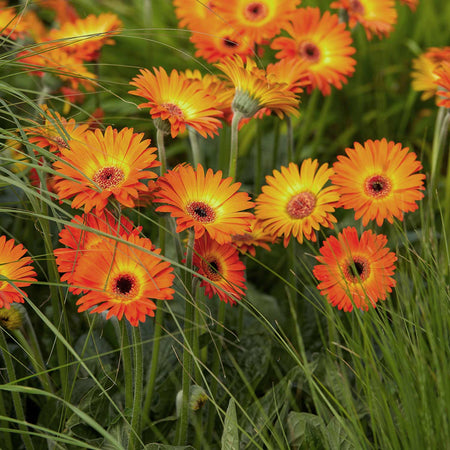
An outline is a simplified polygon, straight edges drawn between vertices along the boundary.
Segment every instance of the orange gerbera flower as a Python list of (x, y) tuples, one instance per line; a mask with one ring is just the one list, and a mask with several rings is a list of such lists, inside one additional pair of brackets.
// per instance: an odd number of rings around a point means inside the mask
[(47, 105), (41, 105), (42, 111), (42, 118), (45, 124), (26, 129), (30, 142), (42, 148), (46, 148), (51, 152), (60, 154), (61, 148), (68, 148), (68, 140), (81, 141), (85, 132), (90, 125), (84, 124), (78, 125), (74, 119), (68, 120), (61, 116), (58, 112), (50, 110)]
[(235, 88), (235, 93), (232, 104), (233, 111), (241, 113), (244, 118), (250, 118), (263, 108), (267, 108), (275, 113), (281, 118), (286, 114), (292, 114), (298, 116), (298, 105), (299, 101), (295, 94), (289, 90), (286, 83), (281, 83), (273, 82), (267, 78), (265, 70), (258, 68), (253, 60), (247, 58), (246, 63), (238, 56), (232, 58), (227, 58), (216, 65), (229, 79), (233, 84)]
[(98, 128), (94, 131), (86, 131), (84, 135), (84, 141), (69, 141), (70, 148), (61, 148), (61, 159), (53, 164), (54, 169), (60, 174), (56, 179), (55, 187), (61, 200), (73, 197), (72, 208), (84, 207), (86, 213), (95, 208), (98, 215), (106, 207), (109, 197), (113, 196), (118, 202), (127, 207), (133, 207), (138, 194), (148, 192), (148, 187), (139, 180), (155, 178), (156, 174), (149, 170), (160, 165), (156, 160), (156, 147), (149, 147), (150, 140), (142, 140), (143, 134), (134, 133), (132, 128), (125, 128), (119, 131), (109, 126), (103, 134)]
[(368, 40), (372, 39), (372, 34), (376, 34), (380, 38), (387, 35), (393, 31), (393, 26), (397, 21), (397, 13), (394, 0), (337, 0), (330, 4), (330, 8), (340, 8), (345, 9), (348, 15), (348, 22), (350, 27), (353, 28), (359, 23), (364, 27)]
[(0, 239), (0, 308), (10, 308), (10, 304), (14, 302), (19, 303), (23, 303), (26, 295), (19, 287), (29, 286), (35, 279), (36, 274), (31, 265), (32, 258), (23, 256), (27, 251), (22, 244), (15, 245), (13, 239), (6, 240), (6, 236), (2, 235)]
[(200, 286), (205, 287), (205, 293), (210, 299), (215, 293), (223, 301), (232, 305), (241, 299), (244, 294), (245, 284), (245, 265), (239, 259), (239, 254), (237, 250), (233, 245), (229, 244), (222, 245), (205, 235), (195, 241), (193, 259), (193, 265), (198, 268), (198, 273), (209, 280), (209, 281), (203, 279)]
[(299, 59), (293, 59), (284, 58), (273, 64), (268, 64), (266, 69), (267, 77), (270, 80), (279, 83), (285, 83), (288, 90), (294, 93), (299, 93), (303, 92), (303, 87), (310, 85), (310, 79), (309, 75), (308, 64), (306, 61)]
[(39, 6), (50, 9), (54, 10), (56, 14), (56, 18), (59, 23), (63, 24), (66, 22), (74, 22), (78, 19), (78, 15), (74, 7), (70, 5), (69, 0), (39, 0)]
[(244, 32), (249, 39), (259, 44), (266, 40), (271, 39), (281, 31), (284, 27), (300, 2), (300, 0), (228, 0), (214, 3), (214, 9), (220, 17), (234, 29), (240, 32)]
[(254, 257), (256, 256), (256, 251), (255, 247), (258, 246), (270, 251), (271, 249), (268, 244), (273, 244), (276, 240), (273, 235), (264, 230), (263, 223), (255, 218), (250, 221), (250, 230), (242, 234), (232, 234), (232, 242), (237, 249), (243, 254), (248, 253)]
[(239, 55), (242, 57), (251, 56), (254, 52), (254, 43), (243, 31), (239, 32), (223, 23), (223, 22), (215, 17), (208, 21), (208, 30), (194, 31), (190, 39), (196, 48), (195, 56), (203, 58), (210, 63), (213, 63), (221, 60), (224, 58)]
[(175, 8), (175, 13), (179, 21), (179, 27), (186, 27), (193, 31), (204, 30), (211, 21), (218, 17), (215, 12), (214, 1), (208, 0), (172, 0)]
[(333, 306), (337, 306), (339, 310), (350, 311), (355, 307), (364, 310), (368, 310), (369, 305), (375, 307), (378, 300), (385, 300), (387, 292), (391, 292), (396, 283), (392, 276), (395, 270), (394, 263), (397, 259), (396, 255), (386, 247), (387, 241), (386, 236), (374, 234), (371, 230), (363, 232), (359, 240), (355, 227), (346, 227), (337, 237), (331, 236), (324, 243), (320, 250), (321, 256), (315, 256), (321, 264), (314, 267), (313, 271), (314, 275), (320, 282), (317, 287)]
[(11, 7), (7, 7), (7, 3), (0, 0), (0, 35), (8, 37), (10, 39), (15, 40), (22, 37), (27, 33), (28, 29), (28, 25), (26, 21), (22, 16), (22, 14), (17, 12), (15, 8)]
[(109, 211), (105, 210), (103, 213), (97, 216), (91, 213), (80, 216), (76, 216), (70, 221), (74, 226), (66, 225), (59, 234), (59, 241), (66, 247), (55, 249), (54, 252), (59, 272), (63, 274), (60, 281), (65, 281), (70, 284), (69, 290), (77, 295), (88, 290), (73, 286), (75, 277), (77, 270), (86, 258), (91, 258), (93, 252), (97, 245), (108, 240), (112, 242), (112, 239), (108, 239), (105, 234), (114, 237), (120, 237), (124, 238), (133, 233), (138, 235), (142, 227), (135, 228), (133, 223), (123, 215), (118, 221)]
[(438, 77), (435, 72), (436, 70), (440, 68), (445, 61), (450, 62), (450, 47), (438, 48), (434, 47), (428, 49), (425, 53), (420, 55), (412, 61), (413, 71), (411, 75), (412, 77), (412, 88), (417, 91), (423, 91), (421, 97), (424, 101), (435, 96), (437, 89), (436, 81)]
[(341, 196), (338, 206), (355, 210), (355, 219), (363, 218), (363, 226), (367, 225), (370, 220), (376, 219), (377, 225), (381, 226), (385, 218), (392, 224), (394, 216), (402, 221), (404, 212), (415, 211), (418, 207), (416, 202), (425, 196), (419, 191), (424, 190), (423, 181), (426, 175), (414, 173), (422, 169), (422, 164), (416, 158), (416, 154), (399, 144), (383, 139), (374, 141), (368, 140), (362, 146), (355, 141), (354, 148), (346, 148), (347, 156), (340, 155), (333, 166), (335, 173), (331, 178)]
[(195, 171), (192, 166), (179, 166), (174, 170), (169, 171), (157, 180), (161, 190), (156, 192), (155, 202), (166, 203), (158, 207), (155, 211), (168, 212), (177, 220), (177, 232), (194, 227), (196, 240), (206, 232), (220, 244), (231, 242), (231, 233), (240, 234), (249, 230), (249, 222), (253, 215), (245, 210), (254, 206), (246, 192), (237, 192), (242, 183), (233, 183), (231, 177), (223, 179), (221, 170), (215, 173), (209, 168), (206, 173), (200, 163)]
[(118, 29), (122, 26), (122, 23), (116, 15), (112, 13), (104, 13), (97, 16), (92, 14), (83, 19), (78, 19), (73, 22), (65, 22), (60, 29), (52, 29), (48, 36), (49, 40), (60, 42), (63, 46), (62, 48), (65, 52), (79, 60), (90, 61), (98, 59), (99, 53), (104, 44), (111, 45), (115, 43), (111, 36), (118, 33)]
[(400, 0), (400, 2), (406, 5), (414, 12), (416, 9), (419, 2), (419, 0)]
[(438, 106), (442, 106), (450, 109), (450, 62), (443, 62), (441, 68), (436, 70), (435, 73), (437, 76), (436, 84), (441, 88), (437, 92), (438, 99), (437, 104)]
[[(180, 133), (185, 132), (185, 127), (189, 125), (205, 138), (218, 133), (217, 129), (222, 126), (218, 118), (222, 116), (222, 112), (215, 108), (215, 98), (199, 88), (198, 83), (192, 83), (183, 75), (173, 69), (169, 77), (162, 67), (158, 70), (154, 68), (155, 76), (147, 69), (140, 69), (141, 74), (134, 78), (130, 83), (138, 89), (128, 93), (143, 97), (149, 101), (137, 106), (141, 107), (149, 107), (152, 118), (161, 121), (167, 121), (172, 137), (176, 137)], [(157, 123), (158, 128), (163, 124)]]
[(309, 91), (316, 87), (321, 90), (323, 95), (330, 95), (332, 85), (341, 90), (343, 83), (347, 83), (347, 78), (353, 74), (356, 61), (349, 56), (355, 53), (355, 49), (351, 46), (352, 39), (349, 31), (345, 29), (345, 23), (339, 23), (338, 16), (327, 11), (321, 17), (319, 8), (299, 8), (291, 17), (291, 22), (285, 27), (290, 37), (280, 37), (275, 39), (271, 45), (273, 49), (280, 50), (275, 56), (280, 59), (299, 59), (305, 62), (307, 66), (310, 84)]
[(77, 302), (79, 313), (92, 308), (91, 313), (100, 313), (108, 310), (106, 319), (116, 315), (120, 321), (124, 315), (131, 325), (138, 326), (140, 322), (144, 322), (147, 316), (154, 316), (155, 305), (154, 300), (165, 300), (172, 299), (174, 291), (172, 287), (174, 278), (173, 270), (169, 262), (163, 261), (159, 256), (161, 249), (155, 249), (149, 238), (141, 238), (134, 234), (130, 234), (126, 239), (127, 243), (119, 242), (102, 242), (93, 249), (89, 258), (83, 259), (74, 278), (75, 283), (90, 290), (87, 294), (80, 298)]
[(317, 240), (315, 231), (322, 227), (332, 227), (336, 219), (332, 214), (335, 209), (335, 204), (339, 198), (334, 187), (323, 188), (334, 171), (328, 168), (328, 164), (323, 164), (320, 168), (317, 160), (306, 159), (299, 168), (295, 163), (290, 163), (288, 168), (282, 166), (281, 171), (273, 170), (273, 176), (266, 176), (267, 185), (262, 187), (262, 192), (256, 200), (256, 218), (260, 220), (266, 232), (276, 236), (284, 236), (284, 244), (286, 248), (291, 236), (295, 237), (302, 244), (303, 237), (314, 242)]

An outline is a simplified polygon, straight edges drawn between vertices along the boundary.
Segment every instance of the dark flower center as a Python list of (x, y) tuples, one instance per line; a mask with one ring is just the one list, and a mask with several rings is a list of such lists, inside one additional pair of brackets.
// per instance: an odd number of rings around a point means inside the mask
[(362, 282), (367, 279), (370, 273), (370, 269), (369, 262), (364, 258), (358, 256), (351, 259), (345, 266), (344, 271), (344, 275), (347, 281), (351, 283), (357, 283)]
[(252, 2), (247, 5), (244, 11), (244, 14), (245, 18), (251, 21), (259, 21), (263, 19), (267, 16), (268, 12), (268, 8), (267, 7), (264, 3), (258, 2)]
[(211, 258), (209, 260), (205, 260), (202, 265), (205, 276), (209, 279), (216, 282), (222, 278), (221, 273), (221, 268), (220, 263), (217, 259)]
[(364, 190), (367, 195), (371, 197), (380, 198), (387, 196), (391, 192), (392, 186), (390, 179), (382, 175), (376, 175), (368, 177), (365, 181), (364, 186)]
[(214, 221), (216, 217), (216, 213), (210, 206), (203, 202), (191, 202), (187, 207), (187, 211), (190, 216), (198, 222), (205, 223), (210, 223)]
[(302, 219), (309, 216), (313, 211), (315, 207), (316, 203), (316, 197), (310, 192), (301, 192), (290, 199), (287, 205), (287, 212), (291, 218), (296, 219)]
[(109, 167), (104, 167), (97, 171), (93, 178), (93, 180), (102, 190), (114, 188), (118, 185), (124, 180), (125, 176), (123, 171), (116, 167), (113, 166)]
[(223, 42), (224, 46), (230, 48), (234, 48), (238, 46), (239, 44), (235, 41), (232, 40), (227, 36), (223, 38)]
[(354, 13), (363, 15), (365, 10), (360, 0), (350, 0), (350, 7), (352, 11)]
[(320, 51), (316, 44), (306, 41), (300, 44), (298, 48), (298, 52), (301, 57), (307, 61), (311, 63), (314, 63), (320, 60)]
[(121, 274), (113, 280), (113, 292), (119, 296), (130, 297), (135, 295), (137, 290), (137, 280), (133, 275), (129, 274)]

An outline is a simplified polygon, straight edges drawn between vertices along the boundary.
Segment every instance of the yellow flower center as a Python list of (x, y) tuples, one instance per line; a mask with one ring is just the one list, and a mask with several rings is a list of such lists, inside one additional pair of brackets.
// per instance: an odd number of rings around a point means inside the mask
[(377, 198), (377, 199), (382, 198), (386, 196), (390, 193), (392, 188), (392, 184), (390, 179), (382, 175), (374, 175), (367, 178), (364, 183), (364, 190), (366, 194), (370, 197)]
[(93, 180), (102, 190), (111, 189), (117, 186), (123, 181), (125, 177), (124, 172), (120, 169), (111, 165), (110, 167), (104, 167), (98, 170), (94, 175)]
[(351, 258), (345, 265), (343, 272), (345, 279), (350, 283), (358, 283), (362, 282), (367, 279), (370, 274), (370, 267), (369, 263), (367, 259), (359, 256)]
[(205, 203), (200, 201), (196, 201), (188, 204), (186, 209), (188, 213), (195, 221), (203, 223), (210, 223), (214, 221), (216, 217), (216, 214), (212, 207)]
[(310, 192), (301, 192), (290, 199), (287, 205), (287, 212), (291, 218), (296, 219), (302, 219), (309, 216), (313, 211), (315, 207), (316, 203), (316, 197)]
[(254, 22), (263, 20), (267, 16), (268, 12), (268, 8), (267, 7), (264, 3), (260, 2), (251, 2), (245, 7), (244, 12), (244, 17), (248, 20)]
[(307, 61), (311, 63), (316, 63), (320, 58), (320, 51), (316, 44), (312, 43), (314, 42), (305, 41), (298, 46), (298, 52), (301, 57)]
[(121, 297), (130, 298), (135, 297), (138, 291), (138, 284), (137, 280), (135, 276), (131, 274), (124, 273), (117, 276), (113, 279), (112, 284), (112, 291), (117, 295)]

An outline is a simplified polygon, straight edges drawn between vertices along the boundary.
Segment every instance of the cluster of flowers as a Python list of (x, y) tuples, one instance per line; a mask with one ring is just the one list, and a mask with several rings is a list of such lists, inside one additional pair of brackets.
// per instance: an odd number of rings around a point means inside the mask
[[(107, 316), (126, 317), (133, 326), (154, 315), (155, 299), (173, 299), (174, 270), (164, 256), (121, 211), (125, 208), (154, 204), (156, 212), (169, 213), (176, 222), (177, 234), (189, 230), (194, 236), (193, 265), (208, 296), (218, 295), (221, 300), (233, 304), (242, 299), (245, 289), (245, 266), (239, 257), (239, 252), (255, 255), (255, 246), (266, 248), (281, 237), (285, 248), (291, 239), (316, 241), (319, 228), (333, 228), (335, 208), (353, 209), (364, 226), (375, 219), (377, 225), (403, 218), (403, 214), (417, 209), (417, 201), (421, 199), (425, 175), (418, 173), (422, 167), (415, 154), (400, 144), (384, 139), (355, 144), (330, 167), (309, 158), (299, 165), (293, 162), (266, 177), (266, 184), (253, 202), (234, 179), (233, 171), (224, 179), (221, 172), (183, 163), (158, 175), (154, 170), (161, 166), (149, 139), (129, 128), (93, 130), (43, 106), (43, 123), (27, 129), (30, 142), (55, 157), (51, 160), (55, 174), (49, 187), (61, 201), (71, 199), (73, 208), (84, 209), (60, 232), (60, 242), (65, 246), (54, 251), (59, 271), (72, 292), (79, 295), (79, 311), (108, 312)], [(297, 8), (298, 1), (214, 1), (207, 7), (198, 8), (199, 3), (174, 1), (181, 24), (198, 25), (192, 18), (195, 11), (224, 17), (234, 33), (241, 34), (238, 17), (226, 16), (233, 11), (242, 11), (254, 26), (263, 17), (262, 26), (250, 28), (251, 48), (264, 43), (283, 28), (291, 37), (277, 37), (271, 44), (280, 61), (261, 70), (235, 42), (236, 34), (221, 37), (228, 53), (203, 53), (224, 75), (202, 75), (197, 71), (172, 71), (169, 75), (163, 68), (143, 69), (129, 84), (135, 88), (129, 92), (146, 100), (139, 108), (148, 108), (158, 132), (176, 137), (188, 127), (205, 138), (214, 136), (225, 121), (236, 127), (255, 117), (273, 113), (281, 117), (298, 114), (299, 93), (317, 88), (326, 96), (333, 85), (339, 89), (354, 70), (350, 33), (336, 15), (327, 12), (321, 16), (319, 8)], [(347, 312), (355, 307), (366, 310), (393, 289), (396, 255), (386, 247), (387, 237), (365, 230), (360, 237), (353, 226), (324, 241), (313, 272), (319, 282), (318, 288), (330, 303)], [(1, 284), (3, 307), (24, 298), (19, 288), (34, 280), (29, 258), (16, 257), (23, 249), (19, 246), (0, 253), (12, 270), (2, 275), (15, 282)], [(367, 11), (378, 11), (376, 5), (392, 10), (394, 1), (335, 1), (333, 6), (347, 9), (350, 19), (352, 10), (364, 27), (369, 27), (362, 19)], [(90, 39), (76, 40), (65, 47), (79, 46), (77, 52), (88, 53), (82, 44), (89, 45)], [(388, 33), (379, 24), (370, 31), (377, 34)]]

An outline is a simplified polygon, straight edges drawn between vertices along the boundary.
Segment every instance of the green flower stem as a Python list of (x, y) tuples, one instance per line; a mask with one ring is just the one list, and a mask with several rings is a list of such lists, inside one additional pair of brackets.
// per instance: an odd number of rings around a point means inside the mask
[[(14, 382), (16, 378), (13, 361), (10, 354), (4, 334), (3, 330), (0, 330), (0, 349), (6, 366), (9, 382)], [(13, 400), (14, 407), (16, 414), (17, 419), (23, 422), (26, 422), (21, 398), (20, 393), (13, 390), (11, 393)], [(22, 431), (21, 436), (24, 443), (26, 449), (29, 450), (34, 449), (34, 447), (29, 434), (27, 428), (24, 424), (20, 423), (18, 428)]]
[(192, 159), (194, 168), (196, 168), (198, 164), (204, 165), (203, 164), (203, 159), (202, 154), (199, 147), (198, 140), (198, 135), (197, 133), (192, 127), (188, 126), (188, 132), (189, 138), (192, 154)]
[(450, 122), (450, 114), (445, 107), (440, 107), (437, 114), (432, 144), (431, 161), (430, 189), (433, 190), (436, 186), (442, 160), (449, 126)]
[(290, 117), (286, 115), (287, 135), (287, 163), (293, 162), (294, 154), (294, 141), (293, 132), (292, 121)]
[(123, 362), (123, 368), (125, 384), (125, 409), (131, 409), (133, 405), (133, 374), (132, 359), (130, 342), (127, 329), (126, 323), (126, 319), (123, 318), (120, 322), (121, 350)]
[(447, 233), (443, 240), (446, 244), (446, 252), (443, 252), (444, 257), (448, 260), (443, 264), (444, 270), (444, 276), (448, 275), (449, 271), (449, 266), (450, 250), (449, 246), (450, 234), (450, 158), (448, 158), (447, 166), (447, 170), (445, 178), (445, 186), (444, 209), (444, 232)]
[[(183, 365), (182, 384), (182, 401), (180, 417), (177, 424), (177, 441), (178, 445), (186, 445), (189, 419), (189, 394), (192, 370), (193, 360), (192, 346), (194, 330), (193, 325), (195, 312), (194, 301), (194, 297), (190, 298), (192, 294), (192, 274), (189, 270), (185, 270), (185, 283), (186, 295), (185, 308), (184, 331)], [(189, 240), (187, 248), (186, 263), (187, 269), (192, 269), (193, 248), (195, 235), (191, 229), (189, 232)]]
[(282, 121), (278, 120), (275, 122), (274, 131), (273, 150), (271, 167), (277, 167), (278, 165), (279, 144), (280, 130), (280, 126), (281, 122)]
[(134, 327), (133, 328), (133, 339), (134, 361), (134, 391), (132, 415), (131, 426), (132, 429), (129, 437), (128, 450), (134, 450), (141, 447), (136, 447), (136, 442), (138, 439), (141, 443), (140, 434), (141, 436), (142, 410), (143, 379), (143, 355), (141, 335), (139, 325)]
[(160, 174), (162, 175), (166, 172), (167, 168), (167, 164), (165, 148), (164, 139), (165, 132), (158, 128), (157, 129), (157, 144), (159, 159), (161, 163), (160, 170)]
[(235, 111), (233, 115), (231, 126), (231, 139), (230, 152), (229, 171), (228, 176), (234, 180), (236, 176), (237, 163), (238, 155), (238, 133), (239, 129), (238, 129), (240, 121), (243, 117), (242, 113)]
[[(13, 448), (10, 433), (3, 431), (2, 436), (2, 443), (4, 446), (4, 450), (13, 450)], [(4, 417), (7, 417), (3, 396), (3, 393), (0, 389), (0, 415)], [(9, 428), (9, 422), (5, 420), (0, 420), (0, 427), (4, 430), (10, 429)]]
[(39, 349), (29, 343), (20, 329), (12, 330), (11, 333), (15, 338), (28, 356), (31, 362), (44, 389), (48, 392), (54, 393), (54, 390), (50, 380), (49, 374), (46, 370), (45, 365), (40, 352)]
[(313, 129), (312, 124), (314, 114), (319, 98), (320, 92), (316, 87), (312, 92), (308, 100), (308, 103), (305, 112), (301, 118), (300, 127), (300, 135), (297, 141), (296, 146), (295, 159), (300, 159), (303, 147), (308, 137), (308, 134), (311, 129)]
[(256, 123), (256, 158), (255, 171), (254, 190), (255, 196), (259, 192), (261, 183), (262, 173), (262, 137), (261, 128), (259, 120)]

